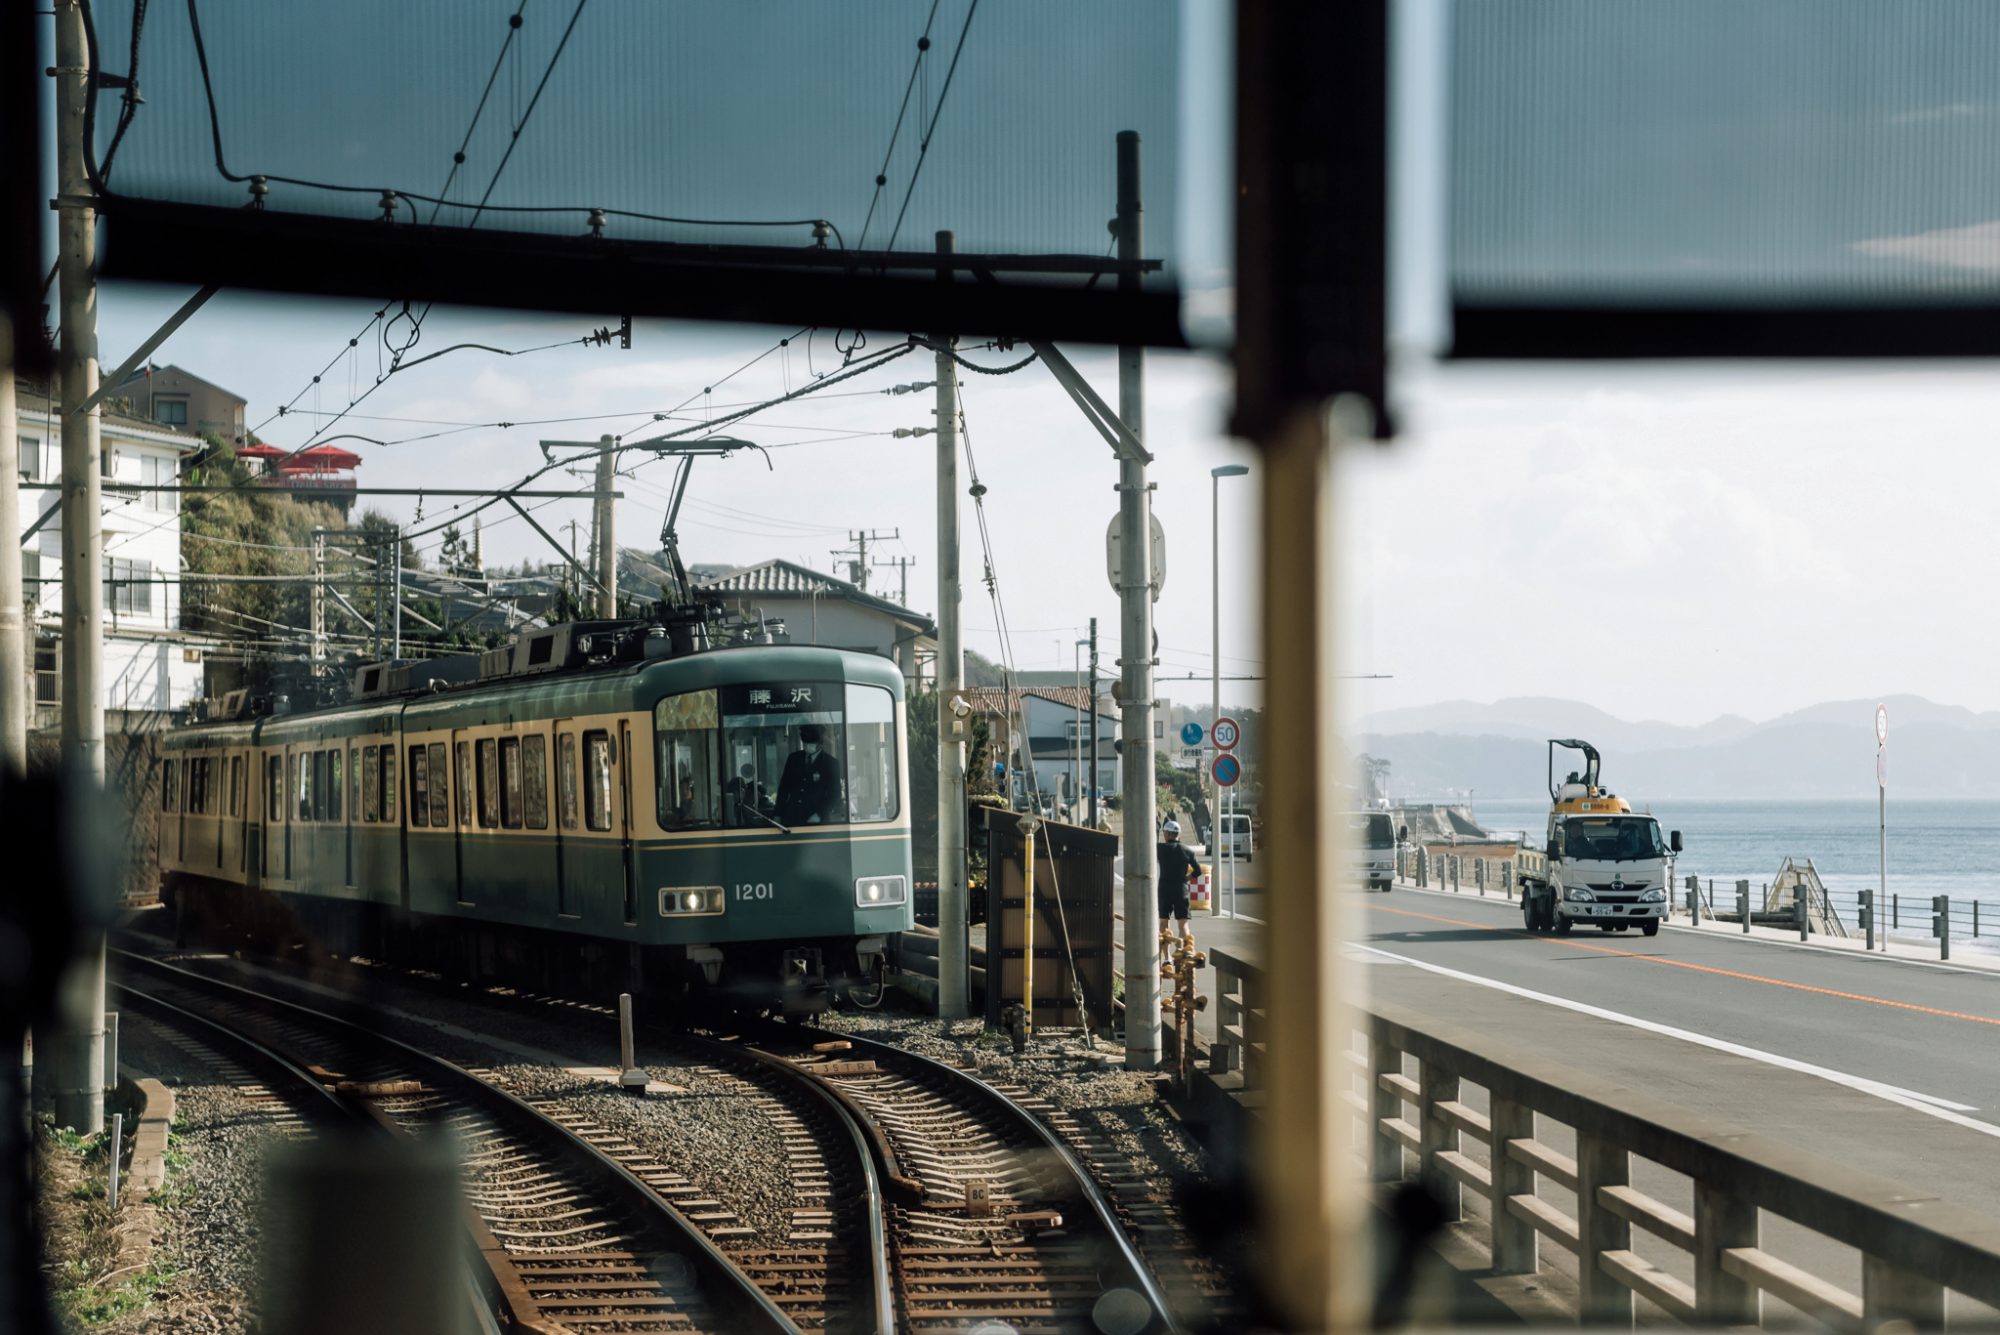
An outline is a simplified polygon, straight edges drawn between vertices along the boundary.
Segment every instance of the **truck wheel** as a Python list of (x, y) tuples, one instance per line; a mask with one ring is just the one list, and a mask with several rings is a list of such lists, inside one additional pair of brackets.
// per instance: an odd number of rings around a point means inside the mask
[(1653, 937), (1658, 935), (1660, 928), (1660, 921), (1657, 919), (1650, 919), (1644, 922), (1642, 930), (1646, 936)]
[(1570, 936), (1573, 926), (1573, 920), (1566, 917), (1556, 916), (1554, 926), (1556, 934), (1560, 936)]

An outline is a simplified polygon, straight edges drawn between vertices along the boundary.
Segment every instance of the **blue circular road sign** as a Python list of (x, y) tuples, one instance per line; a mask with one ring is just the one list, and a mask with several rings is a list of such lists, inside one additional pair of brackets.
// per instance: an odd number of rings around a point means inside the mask
[(1213, 774), (1217, 784), (1224, 787), (1234, 786), (1238, 781), (1241, 774), (1240, 763), (1235, 756), (1225, 753), (1217, 757), (1213, 765)]
[(1184, 724), (1180, 732), (1180, 737), (1184, 745), (1191, 747), (1201, 744), (1204, 733), (1203, 728), (1197, 723), (1191, 721)]

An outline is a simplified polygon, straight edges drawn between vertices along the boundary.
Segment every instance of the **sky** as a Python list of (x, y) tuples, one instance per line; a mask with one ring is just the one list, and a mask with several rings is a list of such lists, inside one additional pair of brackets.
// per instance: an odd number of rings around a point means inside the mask
[[(1764, 718), (1824, 699), (1908, 692), (1978, 709), (2000, 708), (1987, 589), (1999, 539), (1972, 502), (2000, 468), (1988, 446), (2000, 385), (1975, 366), (1437, 366), (1412, 356), (1396, 378), (1404, 435), (1391, 446), (1345, 446), (1336, 469), (1340, 598), (1341, 712), (1521, 694), (1571, 696), (1623, 716), (1696, 724), (1725, 712)], [(1398, 5), (1397, 337), (1435, 345), (1445, 290), (1736, 289), (1774, 276), (1804, 289), (1992, 285), (1999, 200), (1982, 170), (2000, 122), (2000, 91), (1974, 53), (1999, 23), (1980, 5), (1932, 6), (1914, 27), (1880, 4), (1794, 52), (1791, 5), (1757, 19), (1728, 4), (1653, 17), (1576, 3), (1523, 29), (1485, 6), (1447, 43), (1437, 0)], [(861, 232), (880, 133), (909, 69), (905, 43), (928, 7), (902, 0), (857, 25), (811, 4), (661, 30), (631, 5), (594, 10), (498, 197), (560, 203), (608, 178), (632, 206), (672, 210), (684, 195), (768, 217), (808, 208)], [(940, 224), (1074, 247), (1101, 235), (1110, 129), (1138, 117), (1148, 138), (1148, 237), (1197, 289), (1226, 247), (1212, 176), (1222, 161), (1215, 5), (1185, 0), (1097, 78), (1078, 52), (1103, 48), (1123, 20), (1046, 6), (963, 29), (971, 7), (943, 6), (939, 33), (974, 37), (903, 242)], [(761, 358), (787, 330), (638, 322), (633, 349), (565, 347), (515, 357), (460, 351), (396, 376), (336, 430), (361, 454), (364, 486), (503, 485), (540, 463), (536, 441), (647, 432), (795, 388), (838, 364), (830, 333)], [(909, 603), (936, 611), (934, 441), (890, 433), (931, 424), (929, 396), (879, 393), (933, 374), (919, 354), (728, 429), (772, 450), (698, 465), (681, 529), (688, 561), (741, 564), (780, 555), (828, 570), (849, 529), (899, 530), (877, 553), (911, 558)], [(390, 6), (318, 14), (324, 24), (415, 23), (424, 39), (397, 56), (441, 73), (435, 83), (339, 62), (253, 62), (267, 12), (236, 0), (208, 0), (223, 133), (235, 169), (292, 154), (325, 179), (438, 178), (509, 5), (473, 10), (476, 31)], [(1099, 618), (1104, 668), (1116, 670), (1116, 599), (1101, 573), (1116, 470), (1107, 450), (1042, 366), (961, 379), (1015, 666), (1067, 668), (1089, 617)], [(1164, 695), (1206, 701), (1214, 543), (1225, 676), (1258, 677), (1255, 476), (1224, 480), (1212, 534), (1209, 469), (1256, 458), (1225, 435), (1228, 369), (1211, 355), (1150, 354), (1145, 422), (1169, 562), (1159, 621)], [(287, 447), (374, 378), (375, 342), (336, 358), (372, 306), (223, 294), (157, 354), (245, 395), (255, 424), (306, 388), (299, 415), (261, 428)], [(117, 171), (129, 186), (213, 172), (183, 15), (148, 24), (147, 99)], [(520, 349), (579, 336), (617, 313), (555, 317), (440, 310), (415, 354), (467, 340)], [(497, 156), (570, 7), (539, 5), (469, 152), (474, 169)], [(105, 290), (100, 344), (112, 364), (187, 294), (127, 284)], [(974, 507), (964, 504), (967, 647), (1002, 655)], [(655, 542), (669, 468), (654, 463), (621, 484), (620, 543)], [(732, 39), (771, 69), (803, 68), (782, 101), (732, 110)], [(541, 559), (547, 548), (521, 520), (493, 512), (482, 538), (489, 561)], [(656, 71), (619, 45), (627, 29), (668, 37)], [(1107, 352), (1068, 351), (1108, 398), (1117, 380)], [(562, 501), (536, 516), (552, 530), (587, 507)], [(883, 161), (897, 182), (917, 164), (904, 142)], [(919, 111), (940, 97), (935, 68), (914, 84)], [(1510, 77), (1523, 69), (1584, 70), (1579, 80)], [(1254, 702), (1258, 682), (1227, 683), (1225, 702)], [(1020, 355), (972, 345), (967, 355), (996, 367)], [(1827, 51), (1861, 61), (1868, 78), (1846, 79)], [(1161, 95), (1167, 60), (1178, 61), (1180, 101)], [(383, 500), (380, 509), (414, 520), (416, 502)], [(784, 15), (830, 28), (782, 33)], [(300, 116), (332, 98), (344, 115)]]

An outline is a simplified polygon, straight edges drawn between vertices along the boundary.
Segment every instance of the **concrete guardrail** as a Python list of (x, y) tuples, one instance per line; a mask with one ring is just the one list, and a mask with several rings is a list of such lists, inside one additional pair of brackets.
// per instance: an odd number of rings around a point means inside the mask
[[(1367, 1041), (1343, 1052), (1366, 1094), (1350, 1088), (1344, 1097), (1366, 1126), (1370, 1175), (1382, 1183), (1418, 1176), (1432, 1184), (1453, 1222), (1463, 1221), (1463, 1190), (1485, 1197), (1492, 1267), (1499, 1273), (1528, 1274), (1542, 1267), (1542, 1240), (1576, 1257), (1582, 1320), (1629, 1324), (1636, 1295), (1684, 1320), (1723, 1325), (1757, 1324), (1765, 1294), (1837, 1325), (1895, 1319), (1942, 1327), (1947, 1290), (2000, 1307), (2000, 1221), (1652, 1098), (1610, 1080), (1504, 1048), (1484, 1034), (1377, 1001), (1360, 1021)], [(1245, 1090), (1257, 1087), (1263, 978), (1256, 964), (1222, 950), (1211, 950), (1219, 1012), (1211, 1072), (1242, 1071)], [(1775, 1256), (1759, 1244), (1762, 1211), (1861, 1252), (1859, 1294)], [(1684, 1175), (1693, 1181), (1692, 1216), (1632, 1186), (1635, 1157)], [(1634, 1228), (1669, 1242), (1692, 1256), (1692, 1284), (1642, 1258), (1633, 1248)], [(1577, 1154), (1565, 1157), (1537, 1136), (1537, 1117), (1573, 1128)], [(1537, 1193), (1544, 1183), (1575, 1193), (1577, 1214), (1569, 1216)], [(1489, 1111), (1482, 1113), (1464, 1100), (1467, 1085), (1484, 1089)], [(1467, 1139), (1486, 1147), (1485, 1164), (1465, 1152)]]

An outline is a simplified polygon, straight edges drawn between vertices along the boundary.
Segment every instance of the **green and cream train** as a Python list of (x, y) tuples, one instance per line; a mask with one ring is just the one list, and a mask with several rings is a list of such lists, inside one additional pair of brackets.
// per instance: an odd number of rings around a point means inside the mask
[(764, 643), (667, 656), (663, 632), (634, 622), (568, 624), (524, 635), (512, 648), (412, 665), (374, 665), (357, 674), (357, 699), (339, 707), (180, 727), (165, 742), (159, 844), (162, 896), (185, 926), (241, 928), (259, 936), (438, 970), (450, 976), (549, 987), (639, 989), (657, 1000), (708, 987), (739, 1003), (814, 1007), (838, 987), (878, 988), (892, 937), (912, 925), (904, 683), (896, 665), (882, 657), (811, 647)]

